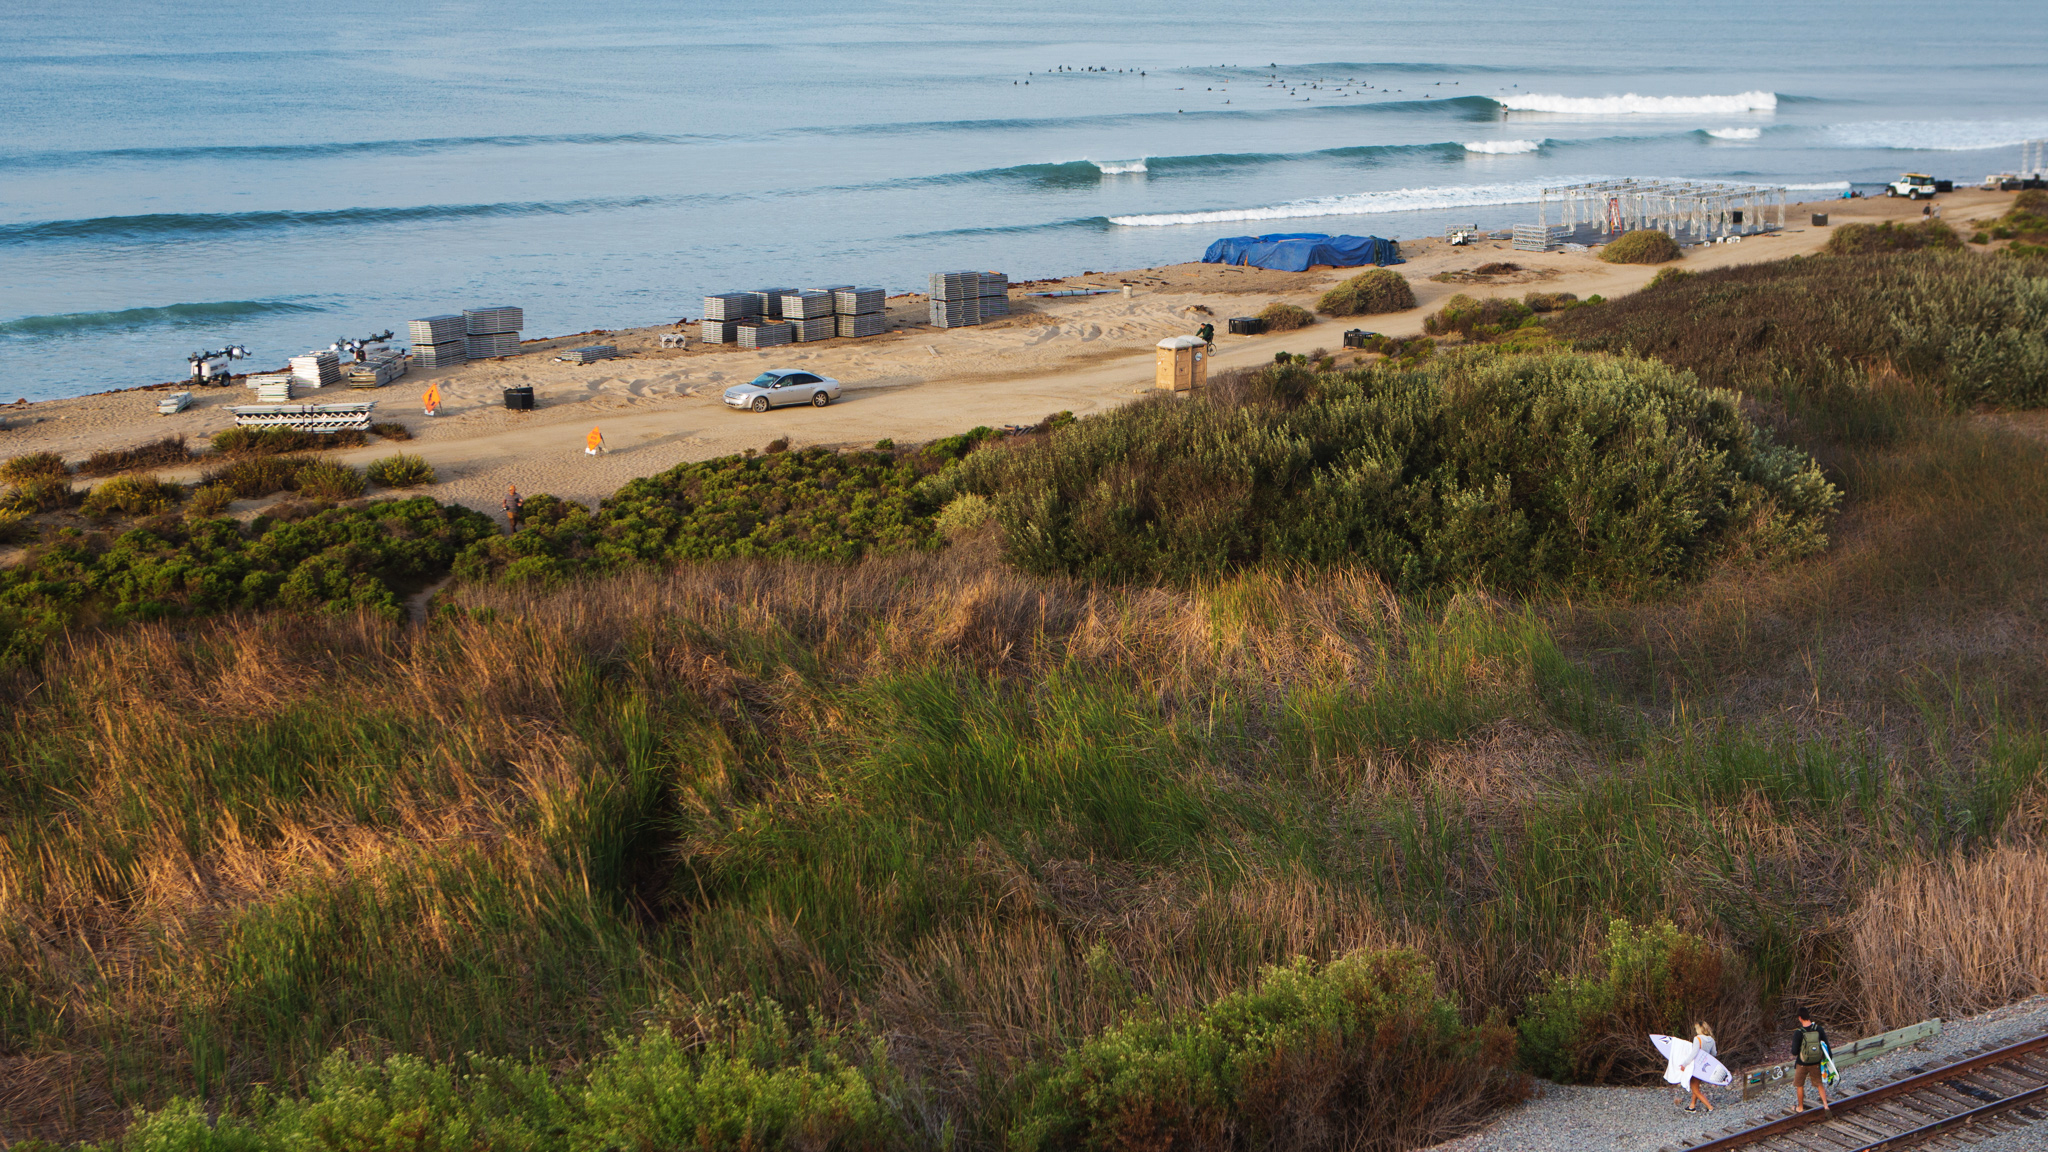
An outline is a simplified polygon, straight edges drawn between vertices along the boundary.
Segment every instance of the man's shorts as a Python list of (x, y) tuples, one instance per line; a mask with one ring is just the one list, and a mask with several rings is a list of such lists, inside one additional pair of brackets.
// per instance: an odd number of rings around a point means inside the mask
[(1824, 1086), (1821, 1065), (1812, 1065), (1796, 1064), (1793, 1078), (1795, 1088), (1802, 1087), (1810, 1081), (1818, 1091)]

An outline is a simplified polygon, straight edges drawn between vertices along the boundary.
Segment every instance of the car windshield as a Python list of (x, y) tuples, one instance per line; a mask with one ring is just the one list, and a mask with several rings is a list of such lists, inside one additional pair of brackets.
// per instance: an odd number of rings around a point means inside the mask
[(765, 388), (771, 388), (777, 386), (781, 378), (773, 372), (765, 372), (750, 381), (750, 386)]

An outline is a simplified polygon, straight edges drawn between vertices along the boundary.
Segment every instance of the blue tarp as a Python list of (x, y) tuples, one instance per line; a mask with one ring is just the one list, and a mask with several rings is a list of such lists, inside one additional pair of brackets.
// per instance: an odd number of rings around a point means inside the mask
[(1202, 262), (1253, 266), (1276, 270), (1303, 271), (1312, 266), (1350, 267), (1370, 264), (1383, 265), (1403, 263), (1396, 241), (1368, 236), (1313, 234), (1271, 234), (1220, 239), (1208, 247)]

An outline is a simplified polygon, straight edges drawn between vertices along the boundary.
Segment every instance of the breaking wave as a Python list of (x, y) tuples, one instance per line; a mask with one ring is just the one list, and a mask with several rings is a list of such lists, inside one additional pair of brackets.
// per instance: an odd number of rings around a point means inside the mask
[(46, 336), (80, 332), (133, 329), (149, 327), (183, 327), (207, 325), (268, 315), (314, 313), (326, 310), (318, 305), (288, 300), (268, 301), (229, 301), (182, 303), (156, 307), (144, 307), (107, 311), (28, 316), (0, 322), (0, 335), (19, 336)]
[(1544, 142), (1536, 140), (1509, 140), (1507, 141), (1480, 141), (1464, 142), (1462, 146), (1468, 152), (1483, 154), (1524, 154), (1537, 152)]
[(1540, 181), (1394, 190), (1302, 199), (1272, 206), (1109, 217), (1110, 223), (1130, 228), (1314, 218), (1526, 203), (1536, 201), (1544, 187), (1585, 181), (1591, 177), (1557, 177)]
[(1762, 129), (1755, 127), (1727, 127), (1706, 130), (1705, 134), (1710, 137), (1726, 140), (1755, 140), (1760, 138)]
[(1882, 121), (1835, 125), (1823, 130), (1823, 137), (1833, 144), (1853, 148), (1935, 151), (1973, 151), (2017, 146), (2024, 141), (2048, 136), (2048, 120), (2029, 121)]
[(1579, 115), (1617, 115), (1640, 114), (1667, 115), (1718, 115), (1743, 112), (1770, 112), (1776, 109), (1779, 97), (1773, 92), (1751, 91), (1732, 95), (1676, 96), (1644, 96), (1632, 93), (1616, 96), (1594, 97), (1575, 97), (1553, 94), (1508, 95), (1496, 97), (1501, 106), (1511, 111), (1555, 113)]
[(1146, 158), (1111, 161), (1090, 161), (1104, 175), (1143, 173), (1148, 171)]

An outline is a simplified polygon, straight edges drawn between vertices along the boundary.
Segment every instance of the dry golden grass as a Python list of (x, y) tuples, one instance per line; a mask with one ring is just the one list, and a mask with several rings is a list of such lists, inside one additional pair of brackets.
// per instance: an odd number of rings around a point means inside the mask
[(1851, 919), (1849, 960), (1862, 986), (1863, 1024), (1873, 1032), (1932, 1017), (1969, 1015), (2048, 991), (2048, 851), (2005, 844), (1978, 855), (1913, 861), (1875, 884), (1862, 898)]

